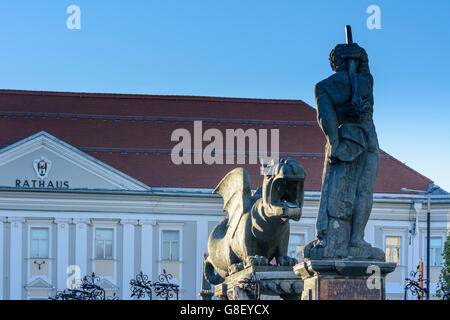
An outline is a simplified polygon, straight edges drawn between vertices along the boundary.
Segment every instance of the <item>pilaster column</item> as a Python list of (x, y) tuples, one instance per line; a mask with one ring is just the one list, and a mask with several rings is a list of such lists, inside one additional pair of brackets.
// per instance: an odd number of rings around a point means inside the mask
[(56, 246), (57, 250), (56, 263), (57, 283), (56, 286), (57, 290), (63, 290), (67, 288), (67, 284), (66, 283), (68, 275), (67, 272), (67, 268), (69, 265), (69, 229), (70, 219), (56, 218), (55, 217), (54, 222), (57, 226), (57, 241)]
[[(422, 201), (416, 201), (413, 205), (413, 209), (415, 213), (415, 221), (413, 222), (410, 221), (410, 228), (408, 236), (408, 258), (406, 264), (406, 268), (404, 276), (409, 278), (409, 273), (414, 270), (415, 270), (419, 263), (420, 258), (419, 253), (419, 241), (420, 237), (419, 230), (418, 218), (422, 207)], [(413, 294), (408, 290), (406, 294), (408, 300), (413, 300), (417, 298)], [(411, 232), (414, 226), (416, 228), (412, 234)]]
[(14, 217), (8, 217), (8, 222), (11, 223), (10, 238), (10, 275), (9, 279), (10, 287), (10, 300), (21, 300), (22, 298), (23, 285), (22, 280), (22, 272), (23, 264), (24, 260), (22, 256), (22, 226), (24, 222), (24, 218)]
[(408, 267), (412, 270), (408, 270), (408, 273), (416, 268), (419, 263), (420, 258), (419, 251), (419, 242), (420, 238), (419, 227), (419, 218), (420, 212), (422, 209), (422, 201), (417, 201), (419, 202), (414, 202), (414, 206), (413, 207), (416, 215), (415, 224), (415, 233), (411, 240), (411, 256), (410, 260), (411, 265)]
[(73, 223), (75, 224), (75, 263), (80, 269), (80, 273), (82, 278), (86, 276), (87, 268), (87, 227), (90, 222), (90, 219), (73, 219)]
[(196, 254), (195, 258), (196, 264), (196, 296), (198, 300), (199, 298), (198, 293), (200, 292), (201, 288), (202, 279), (203, 259), (204, 254), (208, 252), (207, 249), (207, 243), (209, 235), (208, 234), (208, 221), (197, 221), (196, 250)]
[(141, 233), (141, 245), (140, 249), (141, 259), (141, 270), (144, 274), (148, 275), (150, 280), (152, 280), (153, 264), (153, 231), (155, 224), (156, 226), (156, 221), (152, 220), (139, 220), (139, 224), (142, 226)]
[(134, 270), (134, 239), (135, 225), (137, 224), (137, 220), (131, 219), (123, 219), (119, 221), (123, 226), (123, 251), (122, 258), (123, 256), (122, 267), (122, 298), (124, 300), (129, 300), (131, 291), (129, 289), (129, 281), (135, 277)]
[(4, 279), (5, 277), (3, 265), (4, 263), (4, 248), (5, 244), (3, 240), (4, 238), (4, 222), (6, 219), (2, 217), (0, 217), (0, 300), (3, 300), (4, 298), (3, 294), (4, 290)]

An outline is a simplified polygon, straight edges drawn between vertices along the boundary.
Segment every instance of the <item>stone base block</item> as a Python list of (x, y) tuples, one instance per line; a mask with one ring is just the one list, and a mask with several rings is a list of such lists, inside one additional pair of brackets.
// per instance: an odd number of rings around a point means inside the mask
[(250, 266), (227, 277), (223, 283), (215, 286), (215, 295), (218, 299), (235, 300), (240, 300), (257, 299), (262, 295), (277, 296), (283, 299), (290, 299), (299, 300), (303, 289), (303, 280), (292, 271), (292, 267), (270, 266)]
[(385, 278), (387, 274), (395, 270), (397, 264), (378, 261), (333, 260), (307, 260), (294, 266), (294, 273), (303, 279), (304, 283), (301, 299), (304, 300), (385, 300)]

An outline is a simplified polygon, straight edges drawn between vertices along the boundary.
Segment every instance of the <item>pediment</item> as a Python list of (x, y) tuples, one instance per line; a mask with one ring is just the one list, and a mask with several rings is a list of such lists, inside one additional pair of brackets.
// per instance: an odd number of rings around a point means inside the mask
[(33, 290), (33, 289), (37, 290), (42, 289), (53, 289), (53, 286), (42, 278), (40, 277), (33, 280), (33, 281), (26, 285), (26, 288), (29, 290)]
[(143, 191), (150, 190), (149, 186), (119, 171), (72, 146), (45, 132), (42, 131), (34, 135), (11, 145), (0, 150), (0, 186), (5, 187), (39, 189), (66, 189), (71, 190), (75, 189), (106, 190), (128, 190)]
[(107, 279), (104, 278), (99, 281), (98, 285), (105, 290), (109, 290), (116, 291), (120, 288), (113, 283)]

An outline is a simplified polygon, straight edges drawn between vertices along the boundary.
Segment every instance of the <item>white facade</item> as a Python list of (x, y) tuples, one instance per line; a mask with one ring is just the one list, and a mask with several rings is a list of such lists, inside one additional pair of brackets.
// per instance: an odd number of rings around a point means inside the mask
[[(152, 188), (108, 166), (55, 138), (45, 133), (40, 133), (0, 150), (0, 299), (45, 299), (66, 288), (77, 269), (81, 276), (92, 273), (102, 277), (102, 285), (109, 295), (115, 293), (121, 299), (130, 299), (129, 281), (142, 271), (155, 281), (163, 269), (174, 275), (181, 288), (180, 299), (197, 299), (200, 290), (203, 253), (207, 252), (207, 241), (210, 231), (223, 216), (221, 198), (211, 194), (211, 190), (197, 189)], [(399, 266), (387, 279), (387, 298), (404, 299), (404, 280), (426, 256), (426, 204), (421, 196), (378, 194), (374, 197), (373, 211), (366, 228), (366, 241), (389, 252), (390, 257), (399, 261)], [(293, 250), (314, 239), (315, 220), (320, 196), (318, 192), (306, 192), (303, 216), (299, 222), (291, 222), (292, 246)], [(438, 252), (439, 238), (442, 248), (450, 228), (450, 198), (446, 196), (433, 196), (431, 234)], [(434, 292), (440, 270), (440, 266), (431, 266), (432, 293)], [(41, 172), (35, 169), (36, 160), (45, 160)]]

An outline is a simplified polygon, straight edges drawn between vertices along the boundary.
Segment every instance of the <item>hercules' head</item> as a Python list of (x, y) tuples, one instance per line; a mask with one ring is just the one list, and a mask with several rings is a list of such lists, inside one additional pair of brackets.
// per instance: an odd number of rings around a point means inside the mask
[(344, 71), (348, 69), (347, 62), (346, 58), (343, 55), (352, 53), (357, 55), (357, 58), (355, 60), (355, 65), (358, 73), (359, 72), (358, 67), (368, 62), (368, 57), (366, 51), (355, 43), (350, 44), (338, 44), (330, 53), (329, 59), (331, 67), (334, 72)]

